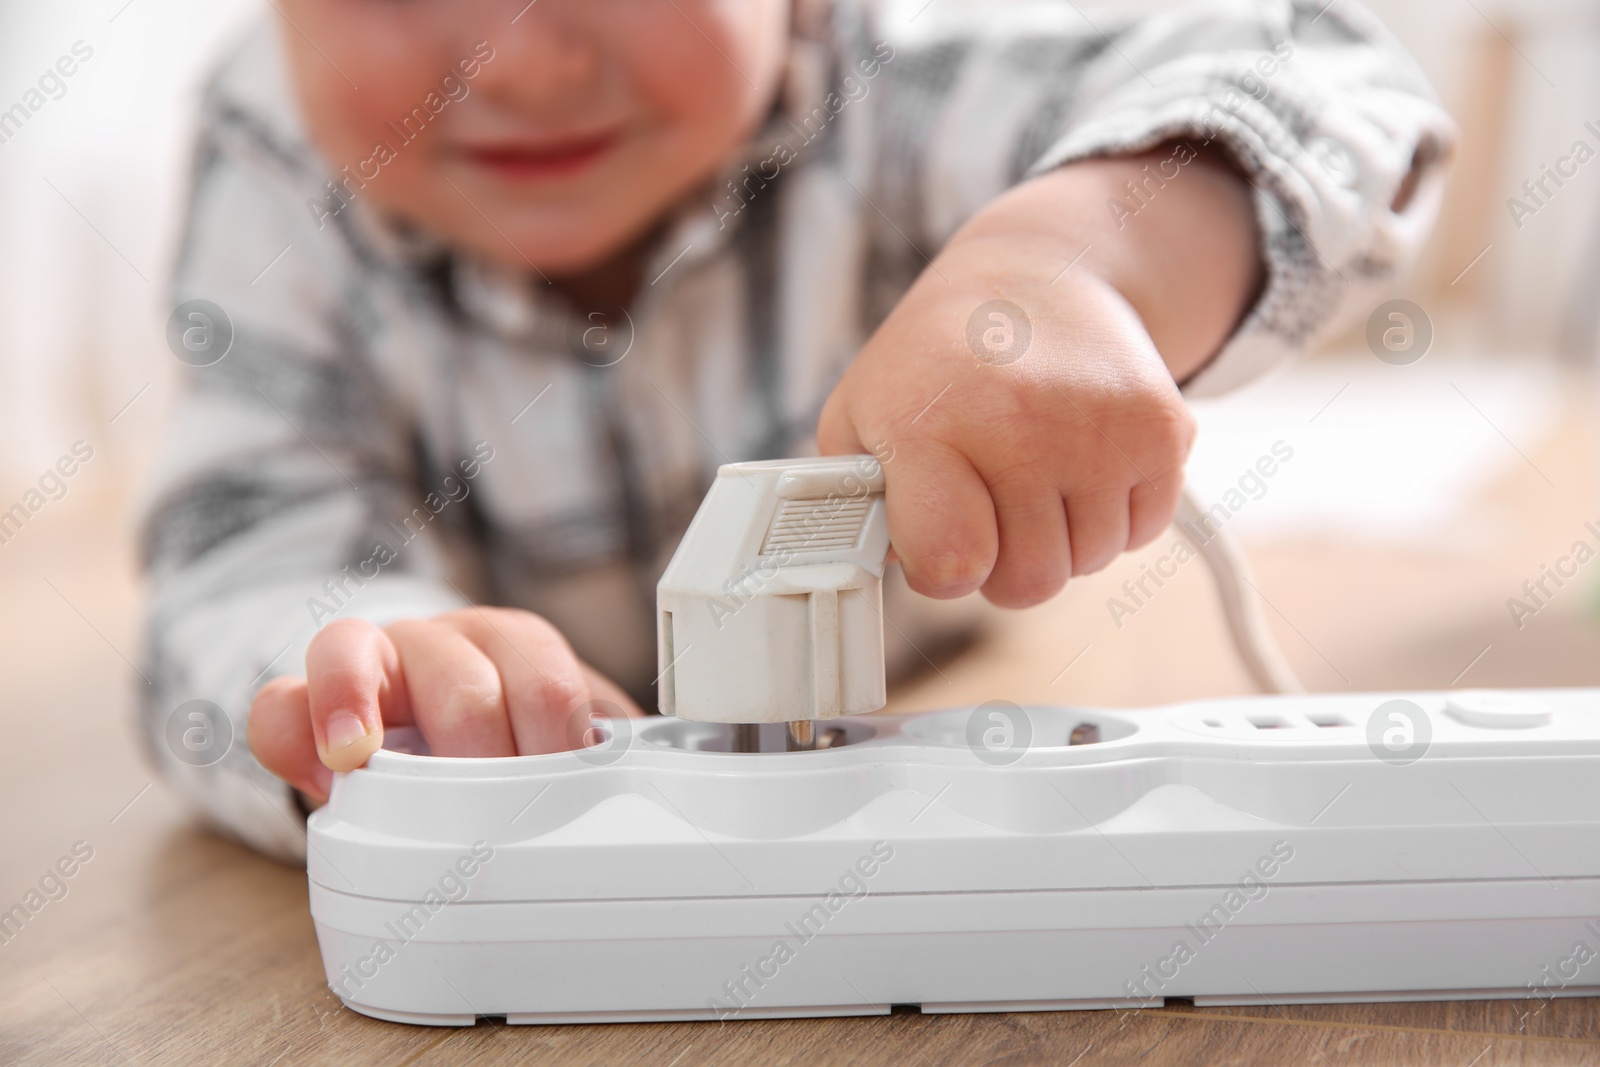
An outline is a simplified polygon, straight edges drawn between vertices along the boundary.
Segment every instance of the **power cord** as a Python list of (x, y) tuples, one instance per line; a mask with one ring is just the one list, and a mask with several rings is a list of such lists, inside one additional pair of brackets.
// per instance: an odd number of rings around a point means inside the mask
[(1176, 522), (1206, 562), (1213, 576), (1223, 612), (1239, 656), (1256, 684), (1265, 693), (1301, 693), (1305, 688), (1283, 656), (1259, 608), (1247, 558), (1240, 544), (1228, 529), (1217, 525), (1211, 538), (1203, 539), (1190, 531), (1203, 531), (1207, 518), (1187, 483), (1182, 492), (1176, 514)]

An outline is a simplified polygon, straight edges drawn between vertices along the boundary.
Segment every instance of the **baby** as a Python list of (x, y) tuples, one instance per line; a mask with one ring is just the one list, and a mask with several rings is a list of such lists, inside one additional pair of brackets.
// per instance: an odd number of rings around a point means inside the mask
[[(1083, 15), (1071, 4), (744, 0), (279, 0), (277, 26), (254, 33), (209, 85), (173, 299), (219, 307), (229, 342), (216, 362), (187, 368), (144, 537), (151, 594), (144, 712), (151, 749), (164, 772), (216, 822), (267, 853), (302, 856), (301, 815), (327, 798), (333, 772), (361, 766), (393, 725), (415, 725), (437, 755), (501, 757), (580, 745), (589, 710), (653, 704), (655, 581), (719, 463), (801, 454), (869, 452), (883, 459), (891, 540), (911, 590), (940, 599), (979, 591), (999, 606), (1031, 606), (1159, 534), (1172, 518), (1195, 428), (1184, 398), (1236, 388), (1329, 328), (1343, 308), (1364, 314), (1417, 246), (1433, 212), (1452, 129), (1406, 54), (1355, 1), (1216, 3), (1138, 20)], [(175, 713), (197, 699), (220, 706), (229, 743), (200, 760), (173, 744)]]

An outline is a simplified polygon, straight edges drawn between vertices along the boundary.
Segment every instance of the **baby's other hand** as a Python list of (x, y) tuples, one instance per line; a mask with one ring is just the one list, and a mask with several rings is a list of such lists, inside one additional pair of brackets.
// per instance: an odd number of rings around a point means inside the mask
[(978, 589), (1001, 607), (1029, 607), (1057, 593), (1069, 577), (1091, 573), (1158, 536), (1173, 518), (1196, 425), (1174, 381), (1191, 374), (1219, 349), (1253, 299), (1261, 273), (1249, 189), (1223, 162), (1189, 153), (1181, 171), (1132, 219), (1120, 220), (1104, 206), (1153, 163), (1177, 166), (1163, 151), (1146, 156), (1078, 163), (1020, 186), (981, 212), (953, 237), (862, 349), (821, 412), (817, 438), (823, 453), (872, 452), (884, 462), (889, 534), (912, 589), (933, 597), (956, 597)]
[(589, 714), (643, 714), (621, 689), (583, 663), (552, 624), (532, 613), (508, 608), (474, 607), (428, 619), (406, 620), (382, 628), (361, 619), (332, 621), (316, 634), (306, 653), (306, 678), (279, 677), (260, 689), (249, 712), (250, 748), (265, 767), (320, 804), (329, 796), (333, 772), (356, 769), (382, 745), (384, 726), (416, 725), (435, 755), (483, 757), (537, 754), (580, 748), (590, 727)]
[[(935, 264), (951, 282), (925, 276), (863, 350), (822, 413), (818, 440), (823, 452), (874, 451), (884, 460), (890, 537), (912, 589), (933, 597), (954, 597), (978, 590), (1003, 607), (1028, 607), (1055, 595), (1069, 578), (1102, 569), (1124, 550), (1150, 542), (1171, 520), (1183, 479), (1183, 466), (1195, 433), (1192, 418), (1137, 316), (1111, 287), (1088, 275), (1059, 280), (1046, 303), (1025, 287), (957, 273), (961, 265), (942, 256)], [(966, 344), (966, 320), (974, 308), (1009, 297), (1012, 309), (993, 303), (995, 318), (981, 327), (1010, 334), (1015, 344), (1031, 326), (1029, 350), (1013, 363), (982, 362)]]

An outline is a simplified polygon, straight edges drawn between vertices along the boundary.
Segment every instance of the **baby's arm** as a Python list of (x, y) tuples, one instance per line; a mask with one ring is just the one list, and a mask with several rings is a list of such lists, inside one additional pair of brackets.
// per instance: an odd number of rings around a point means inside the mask
[[(265, 852), (292, 859), (305, 851), (294, 794), (276, 772), (317, 802), (326, 794), (329, 774), (317, 758), (317, 744), (347, 739), (338, 710), (354, 713), (361, 736), (329, 753), (332, 766), (353, 767), (381, 742), (382, 723), (415, 722), (435, 749), (445, 754), (506, 752), (506, 738), (539, 752), (561, 743), (590, 699), (632, 708), (624, 696), (581, 666), (547, 624), (524, 612), (471, 608), (472, 509), (495, 459), (493, 440), (423, 460), (415, 443), (416, 411), (394, 382), (418, 381), (417, 368), (378, 367), (372, 335), (405, 317), (378, 303), (393, 288), (363, 284), (364, 263), (338, 227), (317, 228), (302, 200), (320, 186), (316, 176), (295, 172), (214, 99), (203, 120), (191, 207), (174, 286), (174, 302), (203, 298), (221, 307), (232, 322), (232, 347), (210, 366), (186, 367), (167, 421), (166, 441), (147, 515), (143, 543), (149, 595), (140, 711), (148, 750), (162, 775), (211, 820)], [(210, 701), (227, 715), (222, 737), (189, 718), (191, 700)], [(451, 716), (474, 721), (455, 730)]]
[[(406, 440), (406, 415), (364, 359), (353, 317), (366, 313), (333, 233), (317, 231), (291, 183), (227, 118), (210, 111), (203, 118), (190, 211), (173, 286), (174, 304), (202, 297), (220, 307), (232, 325), (232, 347), (212, 366), (185, 367), (167, 418), (164, 444), (145, 518), (143, 550), (148, 592), (141, 716), (151, 756), (160, 772), (206, 817), (262, 851), (290, 859), (304, 853), (291, 790), (254, 760), (247, 744), (247, 710), (256, 689), (280, 674), (299, 674), (309, 640), (328, 615), (388, 619), (458, 610), (466, 601), (442, 579), (449, 512), (386, 565), (360, 573), (379, 539), (395, 542), (382, 520), (407, 514), (418, 474)], [(227, 718), (225, 751), (187, 751), (169, 724), (182, 705), (197, 698), (218, 706)], [(264, 274), (260, 268), (286, 245), (290, 249)]]
[(911, 266), (919, 275), (857, 358), (822, 413), (818, 440), (826, 452), (865, 449), (885, 455), (891, 535), (914, 588), (945, 597), (980, 588), (1000, 604), (1028, 605), (1156, 535), (1171, 518), (1193, 429), (1178, 392), (1203, 396), (1239, 386), (1333, 327), (1343, 314), (1368, 311), (1422, 242), (1438, 199), (1438, 165), (1453, 144), (1453, 128), (1409, 58), (1377, 22), (1353, 2), (1333, 7), (1320, 3), (1201, 4), (1145, 19), (1089, 19), (1070, 8), (930, 9), (913, 21), (857, 24), (853, 59), (860, 99), (840, 110), (841, 142), (873, 145), (871, 176), (860, 180), (880, 276)]

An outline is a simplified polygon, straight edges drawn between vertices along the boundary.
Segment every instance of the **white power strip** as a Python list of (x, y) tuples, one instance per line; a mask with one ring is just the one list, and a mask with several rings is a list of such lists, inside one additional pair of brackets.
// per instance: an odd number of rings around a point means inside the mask
[[(490, 1015), (515, 1023), (874, 1014), (907, 1004), (932, 1012), (1153, 1006), (1179, 995), (1200, 1004), (1594, 995), (1600, 986), (1600, 689), (1240, 698), (1121, 713), (990, 704), (968, 711), (833, 720), (840, 746), (816, 752), (732, 754), (729, 726), (674, 719), (631, 720), (603, 745), (578, 752), (498, 759), (442, 759), (386, 750), (335, 783), (331, 802), (309, 819), (311, 908), (331, 988), (355, 1011), (401, 1022), (463, 1026)], [(781, 747), (782, 724), (770, 724), (763, 748)]]

